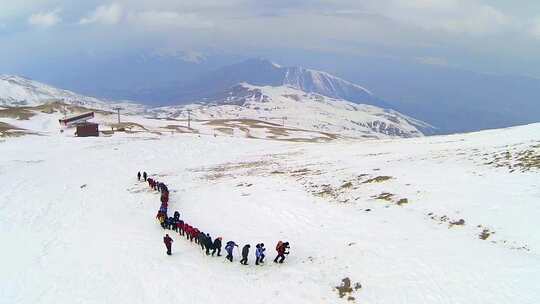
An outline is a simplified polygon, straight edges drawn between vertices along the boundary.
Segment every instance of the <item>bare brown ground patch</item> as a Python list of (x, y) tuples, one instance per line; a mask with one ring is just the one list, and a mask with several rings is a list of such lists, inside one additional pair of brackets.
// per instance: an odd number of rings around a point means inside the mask
[(516, 172), (527, 172), (533, 170), (540, 170), (540, 145), (531, 145), (523, 150), (509, 150), (496, 153), (489, 155), (483, 154), (484, 164), (498, 168), (507, 168), (510, 173)]
[(350, 278), (347, 277), (342, 279), (341, 285), (333, 287), (337, 290), (339, 298), (345, 298), (347, 295), (347, 300), (350, 301), (354, 301), (357, 299), (352, 295), (362, 289), (362, 285), (358, 282), (353, 285)]
[(219, 128), (215, 128), (215, 130), (222, 133), (230, 136), (234, 135), (234, 130), (233, 128), (223, 127), (217, 127)]
[(11, 108), (0, 109), (0, 117), (5, 118), (9, 118), (21, 120), (27, 120), (36, 115), (37, 114), (27, 108), (9, 107)]
[(124, 130), (131, 131), (133, 130), (131, 129), (137, 128), (145, 131), (149, 131), (147, 128), (142, 125), (138, 123), (130, 122), (120, 122), (122, 123), (117, 123), (109, 124), (110, 127), (116, 129), (114, 130), (126, 131)]
[(409, 203), (409, 200), (407, 198), (404, 198), (400, 199), (395, 203), (399, 206), (401, 206)]
[(23, 129), (22, 129), (6, 123), (0, 122), (0, 137), (6, 138), (9, 137), (18, 137), (31, 134), (36, 134)]
[(378, 177), (371, 178), (363, 182), (362, 183), (362, 184), (375, 183), (381, 183), (389, 180), (393, 178), (394, 177), (388, 176), (376, 176)]
[[(205, 122), (206, 125), (216, 127), (215, 130), (223, 130), (222, 128), (232, 129), (237, 128), (245, 132), (247, 137), (254, 138), (249, 131), (249, 129), (265, 129), (269, 135), (265, 138), (270, 139), (283, 141), (309, 143), (312, 142), (324, 142), (334, 140), (339, 137), (335, 134), (310, 130), (283, 127), (283, 126), (275, 123), (252, 119), (217, 119)], [(312, 137), (302, 138), (296, 138), (292, 136), (298, 132), (312, 134)]]
[(372, 198), (379, 200), (389, 201), (387, 202), (389, 202), (393, 200), (394, 194), (386, 192), (384, 192), (378, 195), (372, 196)]
[(231, 177), (241, 175), (245, 175), (250, 176), (260, 174), (268, 171), (269, 167), (276, 163), (272, 161), (260, 160), (262, 161), (253, 161), (234, 163), (227, 163), (207, 168), (199, 168), (191, 169), (191, 171), (196, 172), (207, 173), (201, 177), (204, 179), (214, 181), (227, 177)]
[(63, 102), (59, 101), (48, 103), (41, 105), (32, 107), (28, 106), (16, 107), (7, 107), (3, 109), (0, 109), (0, 117), (11, 118), (21, 120), (27, 120), (38, 114), (39, 112), (47, 114), (58, 113), (65, 111), (71, 114), (78, 114), (92, 111), (93, 112), (105, 115), (114, 114), (111, 112), (96, 109), (88, 108), (80, 106), (67, 104)]
[(195, 133), (199, 132), (197, 131), (196, 130), (183, 125), (167, 125), (164, 127), (161, 128), (168, 129), (174, 131), (178, 133)]

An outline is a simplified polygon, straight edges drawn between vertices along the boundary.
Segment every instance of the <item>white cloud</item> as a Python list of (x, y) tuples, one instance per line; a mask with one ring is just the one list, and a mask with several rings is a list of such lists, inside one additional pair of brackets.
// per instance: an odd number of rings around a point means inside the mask
[(378, 13), (394, 20), (419, 27), (425, 30), (429, 30), (442, 31), (455, 34), (459, 34), (482, 35), (495, 33), (506, 30), (515, 26), (513, 19), (501, 11), (489, 5), (483, 4), (476, 0), (393, 0), (383, 5), (377, 4), (373, 5), (374, 10)]
[(113, 4), (99, 6), (92, 12), (84, 18), (80, 19), (79, 24), (91, 24), (96, 23), (108, 25), (118, 24), (122, 18), (123, 12), (122, 6), (116, 3), (111, 3)]
[(57, 8), (57, 9), (47, 12), (41, 12), (33, 14), (28, 18), (28, 24), (32, 25), (33, 26), (45, 28), (53, 26), (61, 22), (62, 20), (59, 15), (61, 11), (61, 9)]
[(213, 27), (213, 22), (203, 18), (196, 14), (192, 13), (182, 14), (172, 11), (143, 11), (141, 12), (131, 13), (128, 17), (128, 21), (136, 25), (142, 26), (147, 29), (162, 31), (160, 30), (183, 29), (204, 29)]

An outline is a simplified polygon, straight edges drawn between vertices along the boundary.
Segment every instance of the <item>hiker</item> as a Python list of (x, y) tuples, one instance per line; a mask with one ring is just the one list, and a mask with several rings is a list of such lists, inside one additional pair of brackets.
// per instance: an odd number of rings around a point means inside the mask
[(163, 193), (162, 194), (160, 200), (163, 203), (168, 203), (169, 198), (168, 196), (168, 192), (167, 194)]
[(140, 170), (137, 175), (138, 181), (142, 180), (141, 179), (141, 175)]
[[(290, 248), (288, 242), (285, 242), (279, 241), (277, 245), (276, 246), (276, 250), (278, 253), (278, 254), (274, 260), (274, 263), (283, 263), (283, 262), (285, 259), (285, 255), (287, 255), (290, 253), (286, 250)], [(278, 260), (279, 258), (279, 262)]]
[(185, 222), (184, 221), (184, 226), (183, 228), (185, 233), (186, 239), (188, 239), (189, 240), (191, 232), (191, 226)]
[(147, 180), (147, 173), (145, 172), (143, 172), (143, 178), (146, 183)]
[(158, 213), (157, 218), (162, 228), (165, 229), (165, 225), (166, 213), (164, 213), (160, 210)]
[(209, 233), (207, 233), (204, 242), (204, 246), (206, 250), (206, 255), (210, 255), (210, 249), (214, 248), (213, 247), (213, 242)]
[(198, 241), (197, 236), (198, 236), (200, 231), (199, 230), (199, 229), (194, 227), (192, 230), (190, 237), (190, 241), (196, 240), (195, 241), (195, 243), (198, 244)]
[(250, 246), (251, 245), (247, 244), (242, 248), (242, 260), (241, 258), (240, 263), (244, 265), (248, 265), (248, 257)]
[(171, 239), (167, 233), (163, 240), (167, 249), (167, 255), (171, 255), (171, 248), (173, 240), (172, 237)]
[(172, 217), (171, 220), (171, 229), (176, 232), (178, 232), (178, 221), (180, 220), (174, 217)]
[(265, 256), (264, 251), (266, 250), (263, 243), (256, 245), (256, 263), (254, 264), (258, 265), (264, 263), (264, 260)]
[(184, 234), (184, 223), (183, 221), (179, 219), (177, 223), (177, 228), (180, 235), (183, 236)]
[(174, 220), (173, 217), (168, 217), (166, 220), (166, 225), (167, 229), (170, 229), (168, 230), (172, 229), (172, 225)]
[(221, 243), (222, 239), (223, 238), (219, 237), (215, 239), (212, 246), (212, 252), (211, 254), (213, 257), (217, 250), (217, 255), (218, 257), (221, 256), (220, 252), (221, 254), (222, 241)]
[(225, 247), (226, 252), (227, 250), (227, 254), (226, 259), (227, 259), (231, 262), (233, 262), (233, 250), (235, 246), (238, 247), (238, 246), (234, 241), (228, 241)]
[(202, 231), (197, 235), (198, 243), (203, 251), (205, 250), (206, 238), (206, 234)]

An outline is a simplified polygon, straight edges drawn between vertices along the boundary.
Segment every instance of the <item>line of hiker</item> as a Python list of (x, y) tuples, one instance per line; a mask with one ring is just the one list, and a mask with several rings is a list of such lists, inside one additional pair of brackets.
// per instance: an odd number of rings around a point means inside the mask
[[(207, 255), (216, 256), (221, 257), (222, 237), (217, 237), (213, 241), (209, 233), (204, 233), (197, 228), (180, 219), (180, 213), (176, 210), (172, 217), (168, 217), (168, 213), (169, 191), (167, 185), (152, 178), (151, 179), (145, 171), (142, 175), (138, 171), (137, 176), (139, 181), (147, 182), (150, 188), (161, 193), (161, 204), (156, 217), (162, 228), (174, 231), (187, 240), (200, 246), (202, 251)], [(290, 247), (288, 242), (279, 241), (275, 247), (277, 255), (273, 263), (283, 263), (287, 254), (288, 256)], [(255, 265), (262, 265), (266, 256), (264, 243), (260, 243), (255, 246)], [(226, 259), (233, 263), (233, 256), (234, 248), (239, 246), (233, 241), (228, 241), (224, 248), (227, 253)], [(241, 254), (242, 258), (239, 262), (244, 265), (248, 265), (248, 258), (251, 245), (247, 244), (242, 247)], [(173, 240), (167, 233), (163, 239), (167, 251), (167, 255), (172, 255), (172, 246)]]

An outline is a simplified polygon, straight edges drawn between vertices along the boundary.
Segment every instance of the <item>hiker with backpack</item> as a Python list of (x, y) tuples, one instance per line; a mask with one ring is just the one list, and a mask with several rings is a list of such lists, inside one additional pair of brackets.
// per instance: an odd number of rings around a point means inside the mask
[(210, 251), (213, 247), (213, 242), (209, 233), (207, 233), (204, 242), (204, 246), (206, 250), (206, 252), (205, 250), (206, 255), (210, 255)]
[(287, 255), (290, 253), (286, 250), (290, 248), (288, 242), (285, 242), (279, 241), (277, 245), (276, 246), (276, 250), (278, 253), (278, 254), (274, 260), (274, 263), (283, 263), (283, 262), (285, 259), (285, 255)]
[(206, 234), (204, 232), (200, 231), (196, 237), (197, 239), (198, 244), (200, 245), (202, 250), (204, 251), (205, 249), (206, 238)]
[(242, 260), (241, 258), (240, 263), (244, 265), (248, 265), (248, 258), (250, 246), (251, 245), (247, 244), (242, 248)]
[(265, 254), (264, 253), (266, 249), (264, 248), (264, 244), (262, 243), (256, 245), (256, 263), (254, 264), (258, 265), (264, 263)]
[(200, 232), (198, 228), (194, 227), (193, 227), (191, 231), (190, 240), (191, 241), (193, 241), (194, 240), (197, 245), (198, 243), (198, 238), (197, 238)]
[(147, 181), (147, 173), (145, 172), (143, 172), (143, 178), (146, 183)]
[(171, 249), (173, 241), (173, 240), (167, 233), (166, 235), (163, 239), (165, 245), (167, 249), (167, 255), (171, 255), (172, 254)]
[(140, 170), (137, 175), (138, 181), (142, 180), (141, 179), (141, 175)]
[(226, 259), (230, 261), (231, 262), (233, 262), (233, 253), (234, 247), (238, 247), (238, 246), (234, 241), (228, 241), (225, 247), (226, 252), (227, 250), (227, 254)]
[(213, 257), (216, 252), (217, 250), (217, 255), (218, 257), (221, 256), (222, 239), (223, 238), (219, 237), (215, 239), (212, 246), (212, 252), (211, 254)]

